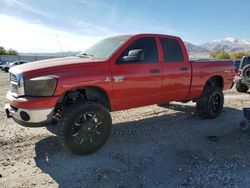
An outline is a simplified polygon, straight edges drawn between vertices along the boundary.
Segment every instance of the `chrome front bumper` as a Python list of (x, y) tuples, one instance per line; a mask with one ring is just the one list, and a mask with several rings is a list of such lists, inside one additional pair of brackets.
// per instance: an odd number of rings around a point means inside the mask
[(31, 109), (27, 109), (15, 108), (11, 106), (8, 104), (6, 104), (5, 107), (6, 114), (8, 118), (12, 118), (19, 124), (29, 127), (39, 127), (48, 125), (52, 117), (53, 112), (54, 108), (42, 109), (33, 110)]

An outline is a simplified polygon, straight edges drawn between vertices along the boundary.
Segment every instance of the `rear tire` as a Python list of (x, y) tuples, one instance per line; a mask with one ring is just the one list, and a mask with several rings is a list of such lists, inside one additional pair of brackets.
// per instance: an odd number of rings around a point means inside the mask
[(212, 85), (213, 86), (207, 86), (204, 90), (201, 96), (197, 100), (196, 106), (197, 110), (199, 116), (203, 118), (210, 118), (208, 119), (216, 118), (221, 112), (223, 108), (224, 100), (224, 96), (220, 88), (216, 86)]
[(110, 134), (112, 125), (112, 121), (111, 116), (109, 112), (106, 108), (99, 104), (94, 102), (89, 101), (81, 102), (68, 107), (65, 111), (63, 115), (61, 126), (61, 138), (63, 145), (73, 153), (80, 155), (85, 155), (93, 153), (103, 146), (107, 140)]
[(249, 87), (246, 85), (238, 83), (236, 83), (236, 90), (241, 93), (246, 93), (248, 91)]

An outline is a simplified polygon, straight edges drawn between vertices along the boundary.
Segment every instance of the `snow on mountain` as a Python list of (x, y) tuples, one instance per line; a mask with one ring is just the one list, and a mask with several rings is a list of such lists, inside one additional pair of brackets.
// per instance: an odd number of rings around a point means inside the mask
[(248, 39), (244, 39), (241, 41), (245, 44), (246, 44), (250, 45), (250, 40)]
[(201, 45), (201, 47), (208, 49), (211, 51), (216, 51), (222, 49), (223, 49), (227, 51), (233, 51), (246, 50), (250, 49), (250, 40), (246, 39), (240, 40), (235, 38), (229, 37), (228, 38), (217, 40), (212, 41)]

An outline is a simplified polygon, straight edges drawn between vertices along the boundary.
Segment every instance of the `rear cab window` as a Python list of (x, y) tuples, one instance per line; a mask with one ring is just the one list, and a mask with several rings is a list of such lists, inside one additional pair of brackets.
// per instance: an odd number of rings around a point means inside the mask
[(164, 62), (183, 62), (183, 55), (182, 50), (179, 43), (176, 39), (166, 38), (160, 38), (160, 40), (163, 52), (164, 60)]

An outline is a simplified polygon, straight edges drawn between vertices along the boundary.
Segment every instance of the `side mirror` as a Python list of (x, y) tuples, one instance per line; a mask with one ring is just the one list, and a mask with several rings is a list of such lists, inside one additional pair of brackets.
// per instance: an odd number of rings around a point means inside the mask
[(136, 50), (131, 50), (128, 52), (128, 56), (124, 56), (123, 58), (124, 62), (130, 62), (143, 61), (144, 59), (144, 51), (141, 49), (134, 49)]

